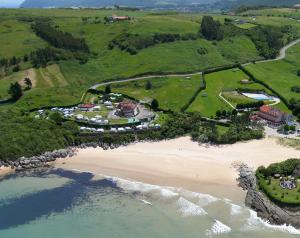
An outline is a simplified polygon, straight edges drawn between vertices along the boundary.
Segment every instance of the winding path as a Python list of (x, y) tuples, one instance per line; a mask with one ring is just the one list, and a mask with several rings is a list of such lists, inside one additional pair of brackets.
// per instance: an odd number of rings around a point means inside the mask
[[(291, 42), (287, 45), (282, 48), (281, 49), (279, 54), (275, 59), (263, 60), (255, 61), (255, 63), (261, 63), (272, 62), (281, 60), (285, 59), (286, 55), (286, 51), (293, 46), (299, 43), (300, 43), (300, 38)], [(248, 62), (248, 63), (243, 64), (243, 66), (248, 66), (246, 65), (252, 64), (252, 62)]]
[(154, 78), (171, 77), (185, 77), (197, 75), (202, 75), (202, 71), (200, 72), (185, 74), (173, 74), (157, 75), (145, 76), (137, 77), (126, 79), (122, 79), (114, 81), (105, 82), (96, 84), (89, 88), (92, 89), (96, 89), (101, 86), (105, 86), (111, 84), (121, 83), (125, 82), (136, 81), (141, 80)]

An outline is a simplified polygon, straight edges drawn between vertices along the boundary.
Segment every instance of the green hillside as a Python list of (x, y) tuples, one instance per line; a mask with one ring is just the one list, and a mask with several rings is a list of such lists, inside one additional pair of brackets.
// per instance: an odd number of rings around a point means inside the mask
[[(235, 106), (242, 103), (254, 103), (236, 92), (238, 88), (259, 89), (271, 94), (277, 91), (287, 100), (294, 98), (292, 111), (298, 116), (298, 93), (291, 91), (290, 87), (296, 86), (299, 54), (299, 46), (290, 49), (287, 58), (282, 61), (249, 65), (245, 68), (262, 81), (267, 83), (269, 90), (264, 85), (253, 82), (248, 85), (241, 85), (240, 81), (250, 76), (238, 70), (233, 70), (237, 65), (276, 57), (283, 46), (300, 36), (300, 23), (287, 17), (262, 15), (254, 19), (248, 15), (238, 16), (190, 13), (118, 10), (80, 9), (0, 9), (0, 101), (4, 100), (0, 105), (1, 128), (0, 139), (1, 158), (16, 158), (22, 155), (28, 156), (71, 145), (94, 141), (94, 138), (82, 138), (78, 131), (79, 127), (74, 121), (63, 122), (49, 114), (37, 120), (32, 111), (47, 107), (70, 106), (82, 102), (83, 96), (93, 85), (114, 80), (123, 80), (141, 76), (161, 76), (151, 79), (152, 89), (145, 89), (148, 79), (112, 84), (112, 90), (149, 103), (154, 99), (158, 100), (160, 109), (171, 110), (168, 115), (159, 111), (157, 121), (162, 124), (162, 131), (141, 134), (141, 139), (165, 139), (188, 134), (193, 131), (194, 139), (200, 142), (228, 143), (262, 137), (262, 129), (250, 126), (248, 115), (237, 116), (231, 106), (219, 97), (220, 93)], [(217, 116), (215, 120), (233, 118), (233, 122), (228, 124), (222, 135), (216, 136), (214, 131), (221, 129), (210, 123), (203, 123), (201, 116), (208, 117), (215, 116), (218, 110), (226, 110), (222, 117)], [(108, 134), (106, 140), (110, 142), (133, 141), (135, 136), (126, 134), (119, 137), (113, 137)], [(125, 21), (119, 21), (112, 18), (113, 14), (130, 17)], [(32, 85), (27, 88), (24, 79), (30, 77)], [(206, 86), (200, 76), (200, 72), (205, 72)], [(290, 111), (282, 103), (277, 106), (283, 110)], [(25, 132), (29, 135), (33, 135), (31, 140), (23, 136)], [(208, 134), (207, 140), (203, 140), (203, 133)], [(283, 79), (289, 82), (282, 83)], [(45, 133), (47, 138), (42, 138)]]

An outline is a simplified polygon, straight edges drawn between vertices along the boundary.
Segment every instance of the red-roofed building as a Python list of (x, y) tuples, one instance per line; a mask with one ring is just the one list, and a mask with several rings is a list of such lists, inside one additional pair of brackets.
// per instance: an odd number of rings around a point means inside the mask
[(78, 106), (81, 111), (88, 111), (92, 110), (95, 106), (94, 104), (82, 104)]
[(130, 20), (130, 17), (128, 16), (121, 16), (113, 15), (112, 18), (113, 21), (123, 21)]
[(265, 105), (261, 107), (260, 107), (259, 111), (257, 114), (259, 117), (273, 124), (279, 125), (282, 124), (290, 122), (293, 120), (293, 116), (287, 113), (283, 112), (278, 109)]
[(123, 116), (128, 118), (133, 117), (138, 114), (138, 109), (137, 104), (133, 103), (135, 102), (128, 101), (124, 101), (120, 103), (119, 103), (117, 107), (117, 113), (119, 116)]

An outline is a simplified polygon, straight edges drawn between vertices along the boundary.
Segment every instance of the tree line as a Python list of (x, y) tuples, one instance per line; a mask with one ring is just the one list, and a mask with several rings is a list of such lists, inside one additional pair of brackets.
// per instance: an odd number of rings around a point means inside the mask
[(181, 34), (161, 33), (157, 33), (153, 35), (146, 35), (134, 34), (127, 33), (120, 35), (114, 39), (110, 42), (108, 47), (110, 50), (116, 47), (133, 55), (138, 53), (141, 50), (148, 47), (156, 45), (156, 44), (173, 42), (181, 40), (195, 40), (198, 38), (197, 34)]
[(53, 47), (74, 51), (83, 51), (88, 53), (90, 51), (88, 46), (83, 38), (78, 38), (74, 37), (71, 33), (65, 32), (62, 31), (55, 28), (51, 25), (50, 21), (46, 20), (40, 20), (36, 20), (36, 21), (33, 25), (32, 23), (32, 28), (36, 34), (36, 35), (40, 37), (51, 44)]

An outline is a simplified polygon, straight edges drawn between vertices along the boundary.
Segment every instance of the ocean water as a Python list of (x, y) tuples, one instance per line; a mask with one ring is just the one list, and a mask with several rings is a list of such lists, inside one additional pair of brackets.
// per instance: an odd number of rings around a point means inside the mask
[(236, 237), (277, 238), (300, 237), (300, 231), (290, 226), (273, 226), (257, 217), (255, 213), (242, 204), (235, 204), (225, 198), (217, 198), (207, 194), (196, 193), (179, 188), (163, 187), (109, 177), (95, 177), (90, 173), (80, 173), (76, 171), (52, 170), (45, 170), (11, 175), (0, 181), (0, 238), (97, 238), (112, 238), (116, 237), (137, 238), (179, 238), (212, 237)]

